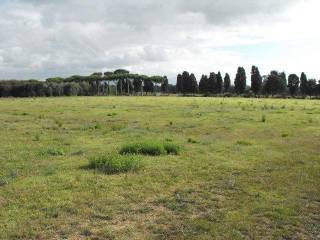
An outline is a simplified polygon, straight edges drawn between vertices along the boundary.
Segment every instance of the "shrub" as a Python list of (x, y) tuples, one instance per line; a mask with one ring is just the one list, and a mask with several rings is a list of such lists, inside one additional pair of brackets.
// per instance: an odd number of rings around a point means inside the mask
[(170, 143), (166, 143), (163, 145), (165, 150), (167, 153), (168, 154), (178, 155), (180, 151), (180, 146), (176, 145), (178, 144)]
[(89, 161), (89, 169), (93, 169), (98, 170), (106, 174), (112, 174), (123, 173), (131, 171), (135, 171), (139, 169), (141, 167), (140, 158), (137, 156), (127, 156), (129, 155), (124, 156), (117, 154), (113, 154), (109, 155), (91, 158)]
[(156, 156), (165, 153), (165, 150), (163, 145), (158, 143), (144, 142), (138, 142), (134, 143), (130, 143), (125, 145), (121, 148), (119, 153), (123, 155), (126, 154), (138, 154)]

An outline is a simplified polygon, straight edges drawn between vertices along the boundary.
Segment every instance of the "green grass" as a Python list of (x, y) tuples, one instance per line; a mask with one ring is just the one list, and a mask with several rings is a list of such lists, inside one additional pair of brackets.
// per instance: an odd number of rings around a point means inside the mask
[[(136, 97), (72, 97), (70, 98), (0, 99), (0, 239), (207, 239), (316, 239), (320, 233), (320, 155), (320, 101), (305, 100), (220, 98)], [(150, 146), (152, 155), (134, 154), (117, 155), (120, 149), (128, 144), (139, 142)], [(131, 171), (124, 162), (132, 158), (144, 166), (137, 171)], [(91, 170), (86, 167), (92, 159), (103, 170)]]
[(119, 153), (122, 154), (140, 154), (144, 155), (157, 156), (165, 153), (165, 149), (163, 145), (163, 144), (155, 142), (151, 142), (144, 141), (146, 142), (135, 142), (126, 144), (120, 149)]
[(98, 157), (94, 157), (90, 159), (89, 163), (88, 168), (100, 171), (106, 174), (114, 174), (130, 172), (137, 171), (141, 166), (141, 159), (136, 156), (123, 156), (116, 154), (109, 154), (107, 155)]
[(164, 154), (171, 154), (178, 155), (180, 151), (180, 146), (171, 142), (168, 142), (162, 143), (155, 141), (152, 140), (148, 141), (143, 141), (130, 143), (126, 144), (120, 149), (119, 153), (123, 155), (132, 154), (137, 154), (153, 156), (158, 156)]

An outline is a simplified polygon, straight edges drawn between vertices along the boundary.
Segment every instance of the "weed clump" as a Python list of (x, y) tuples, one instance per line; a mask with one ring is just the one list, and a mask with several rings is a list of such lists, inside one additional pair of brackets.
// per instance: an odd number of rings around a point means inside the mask
[(165, 150), (163, 145), (158, 143), (146, 142), (137, 142), (133, 143), (130, 143), (125, 145), (121, 148), (119, 153), (123, 155), (128, 154), (135, 154), (148, 155), (155, 156), (160, 155), (165, 153)]
[(172, 143), (164, 143), (164, 145), (163, 145), (165, 150), (167, 154), (178, 155), (180, 151), (180, 146), (176, 144)]
[(109, 175), (114, 174), (136, 171), (140, 168), (141, 168), (141, 164), (140, 159), (138, 156), (131, 156), (125, 155), (125, 156), (117, 154), (112, 154), (104, 156), (96, 157), (90, 159), (89, 162), (88, 168), (97, 170)]
[(143, 142), (139, 142), (129, 143), (125, 145), (120, 149), (119, 153), (123, 155), (130, 154), (138, 154), (143, 155), (158, 156), (164, 154), (175, 154), (175, 155), (179, 154), (180, 150), (180, 146), (171, 142), (160, 143), (158, 142), (151, 142), (145, 141)]
[(264, 122), (262, 123), (266, 122), (266, 115), (264, 113), (261, 118), (261, 122)]

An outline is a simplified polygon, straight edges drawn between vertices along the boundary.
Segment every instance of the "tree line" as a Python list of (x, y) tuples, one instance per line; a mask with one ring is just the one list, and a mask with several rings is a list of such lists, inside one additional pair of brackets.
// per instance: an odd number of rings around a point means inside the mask
[(238, 68), (233, 84), (228, 73), (223, 76), (220, 71), (217, 73), (213, 72), (208, 75), (203, 75), (198, 83), (194, 74), (186, 71), (178, 75), (176, 85), (169, 84), (167, 76), (149, 76), (129, 73), (131, 72), (123, 69), (119, 69), (113, 72), (97, 72), (87, 76), (76, 75), (65, 78), (57, 77), (53, 78), (49, 78), (45, 81), (32, 80), (24, 81), (11, 80), (7, 81), (0, 81), (0, 97), (40, 97), (63, 96), (94, 96), (123, 95), (147, 95), (159, 93), (166, 94), (201, 94), (207, 96), (234, 96), (255, 97), (262, 96), (285, 97), (289, 96), (296, 97), (315, 96), (320, 97), (320, 82), (313, 79), (308, 79), (306, 74), (303, 72), (300, 77), (295, 74), (291, 74), (287, 77), (285, 72), (272, 71), (267, 75), (261, 75), (258, 67), (252, 65), (251, 72), (251, 85), (248, 86), (246, 71), (242, 66)]
[(257, 66), (252, 66), (251, 73), (251, 85), (248, 86), (247, 82), (247, 77), (245, 69), (239, 66), (232, 86), (230, 76), (227, 72), (223, 78), (220, 71), (217, 73), (213, 72), (208, 75), (203, 75), (198, 83), (193, 73), (189, 74), (186, 70), (182, 74), (178, 74), (176, 88), (177, 93), (184, 94), (195, 94), (199, 93), (208, 96), (216, 95), (233, 96), (240, 96), (255, 97), (260, 96), (285, 97), (289, 96), (293, 97), (302, 96), (302, 97), (309, 96), (320, 96), (320, 81), (316, 81), (315, 79), (308, 79), (306, 74), (302, 72), (300, 77), (295, 74), (291, 74), (287, 77), (286, 72), (271, 71), (270, 74), (262, 76)]
[(157, 91), (167, 93), (172, 90), (172, 86), (168, 83), (167, 77), (155, 76), (150, 77), (145, 75), (133, 74), (126, 70), (122, 69), (119, 69), (113, 72), (104, 72), (106, 73), (98, 72), (94, 73), (89, 76), (84, 76), (76, 75), (66, 78), (57, 77), (53, 78), (48, 78), (45, 82), (36, 80), (20, 81), (14, 80), (4, 81), (0, 81), (0, 97), (40, 97), (63, 96), (95, 96), (118, 95), (131, 95), (138, 94), (140, 95), (151, 94)]

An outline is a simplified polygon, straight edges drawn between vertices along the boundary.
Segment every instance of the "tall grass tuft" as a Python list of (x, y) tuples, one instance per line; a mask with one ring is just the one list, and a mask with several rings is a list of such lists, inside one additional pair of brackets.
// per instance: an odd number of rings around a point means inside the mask
[(119, 153), (123, 155), (130, 154), (137, 154), (154, 156), (158, 156), (164, 154), (172, 154), (176, 155), (179, 154), (180, 150), (180, 146), (171, 142), (163, 142), (165, 143), (158, 142), (142, 141), (144, 142), (139, 142), (129, 143), (125, 145), (120, 149)]
[(139, 154), (146, 155), (157, 156), (165, 153), (165, 149), (163, 145), (163, 144), (158, 143), (154, 142), (150, 142), (144, 141), (145, 142), (141, 142), (129, 143), (125, 145), (120, 149), (119, 153), (123, 155), (128, 154)]
[(133, 156), (125, 155), (125, 156), (117, 154), (111, 154), (109, 155), (91, 158), (89, 161), (89, 166), (88, 164), (89, 169), (94, 169), (102, 172), (109, 175), (114, 174), (136, 171), (141, 168), (141, 159), (137, 156)]
[(165, 143), (164, 144), (163, 146), (167, 154), (169, 154), (178, 155), (180, 151), (180, 146), (176, 144), (172, 143), (167, 143), (169, 142)]

